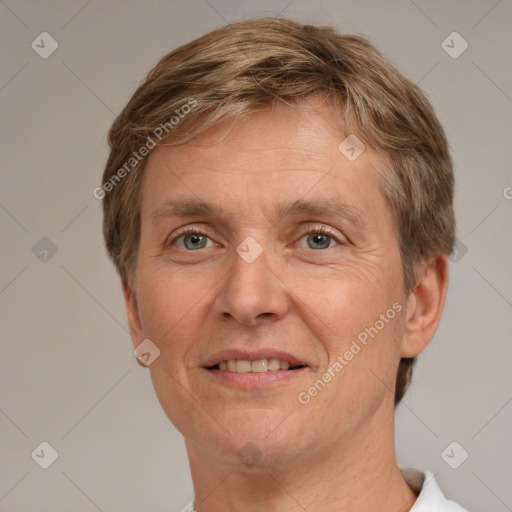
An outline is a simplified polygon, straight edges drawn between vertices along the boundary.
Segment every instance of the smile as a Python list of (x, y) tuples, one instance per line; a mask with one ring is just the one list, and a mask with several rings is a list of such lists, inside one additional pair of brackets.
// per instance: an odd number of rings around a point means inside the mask
[(292, 366), (288, 361), (276, 358), (266, 358), (262, 359), (254, 360), (253, 361), (245, 359), (232, 359), (221, 361), (217, 364), (207, 369), (215, 369), (237, 373), (258, 373), (269, 372), (284, 370), (293, 370), (303, 368), (305, 365), (300, 365)]

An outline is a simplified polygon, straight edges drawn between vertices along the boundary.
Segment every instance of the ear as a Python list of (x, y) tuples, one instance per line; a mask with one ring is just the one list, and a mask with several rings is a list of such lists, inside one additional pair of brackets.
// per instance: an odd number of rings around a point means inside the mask
[(417, 274), (417, 285), (407, 298), (406, 321), (399, 355), (403, 358), (413, 358), (422, 352), (431, 340), (439, 324), (444, 307), (448, 288), (448, 257), (444, 255), (438, 255), (419, 267)]
[(126, 283), (123, 282), (122, 286), (124, 299), (126, 308), (130, 334), (134, 348), (136, 348), (144, 338), (142, 326), (140, 320), (136, 299), (135, 295), (129, 288)]

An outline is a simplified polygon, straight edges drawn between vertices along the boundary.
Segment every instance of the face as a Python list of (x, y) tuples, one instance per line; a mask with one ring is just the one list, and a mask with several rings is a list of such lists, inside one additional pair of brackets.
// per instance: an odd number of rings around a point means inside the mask
[(224, 464), (236, 463), (245, 450), (269, 465), (309, 455), (315, 457), (351, 443), (358, 435), (376, 432), (392, 417), (394, 381), (399, 360), (405, 310), (402, 269), (396, 228), (381, 189), (382, 158), (367, 147), (355, 161), (351, 149), (344, 153), (337, 147), (350, 133), (344, 133), (329, 107), (311, 100), (296, 107), (280, 106), (269, 112), (254, 113), (229, 130), (230, 123), (219, 124), (185, 145), (155, 148), (149, 159), (142, 188), (141, 233), (137, 272), (137, 304), (128, 296), (128, 309), (134, 346), (147, 337), (162, 351), (149, 368), (157, 396), (168, 417), (185, 436), (188, 447)]

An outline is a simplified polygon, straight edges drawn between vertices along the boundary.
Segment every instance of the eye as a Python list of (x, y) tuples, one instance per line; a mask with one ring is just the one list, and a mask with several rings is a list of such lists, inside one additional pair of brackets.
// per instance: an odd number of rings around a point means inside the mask
[[(331, 247), (344, 244), (336, 236), (323, 226), (319, 226), (307, 232), (300, 237), (299, 244), (302, 248), (317, 250), (333, 248)], [(216, 245), (210, 238), (206, 232), (201, 231), (196, 228), (189, 228), (180, 233), (171, 240), (167, 245), (173, 245), (188, 251), (193, 251)], [(306, 246), (304, 246), (303, 240), (305, 240)]]
[[(207, 234), (196, 229), (187, 229), (186, 231), (181, 233), (170, 241), (169, 245), (175, 245), (179, 248), (192, 251), (205, 248), (208, 244), (209, 238)], [(210, 247), (213, 243), (210, 239)]]
[(303, 235), (300, 240), (306, 239), (307, 246), (306, 248), (317, 250), (330, 248), (336, 245), (342, 245), (342, 243), (331, 233), (324, 227), (320, 226), (320, 227), (313, 229)]

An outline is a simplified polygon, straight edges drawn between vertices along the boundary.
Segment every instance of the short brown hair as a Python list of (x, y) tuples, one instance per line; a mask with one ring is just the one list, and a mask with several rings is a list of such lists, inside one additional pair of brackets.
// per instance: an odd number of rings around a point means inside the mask
[[(415, 271), (419, 263), (437, 254), (450, 254), (453, 248), (455, 225), (453, 209), (453, 169), (444, 132), (429, 102), (419, 88), (405, 77), (363, 37), (340, 34), (330, 27), (317, 27), (283, 19), (263, 18), (235, 23), (209, 33), (176, 49), (162, 58), (150, 72), (111, 127), (109, 134), (110, 153), (102, 180), (104, 223), (103, 230), (108, 252), (124, 282), (134, 292), (136, 288), (136, 268), (140, 231), (141, 184), (148, 151), (140, 151), (143, 145), (155, 144), (156, 134), (165, 131), (165, 143), (183, 143), (221, 120), (231, 118), (235, 120), (254, 111), (270, 108), (278, 101), (296, 103), (319, 94), (329, 100), (345, 126), (361, 134), (365, 142), (385, 155), (387, 164), (382, 176), (383, 191), (393, 213), (399, 238), (406, 294), (416, 287)], [(414, 358), (403, 358), (399, 363), (395, 393), (395, 405), (401, 400), (411, 379)]]

